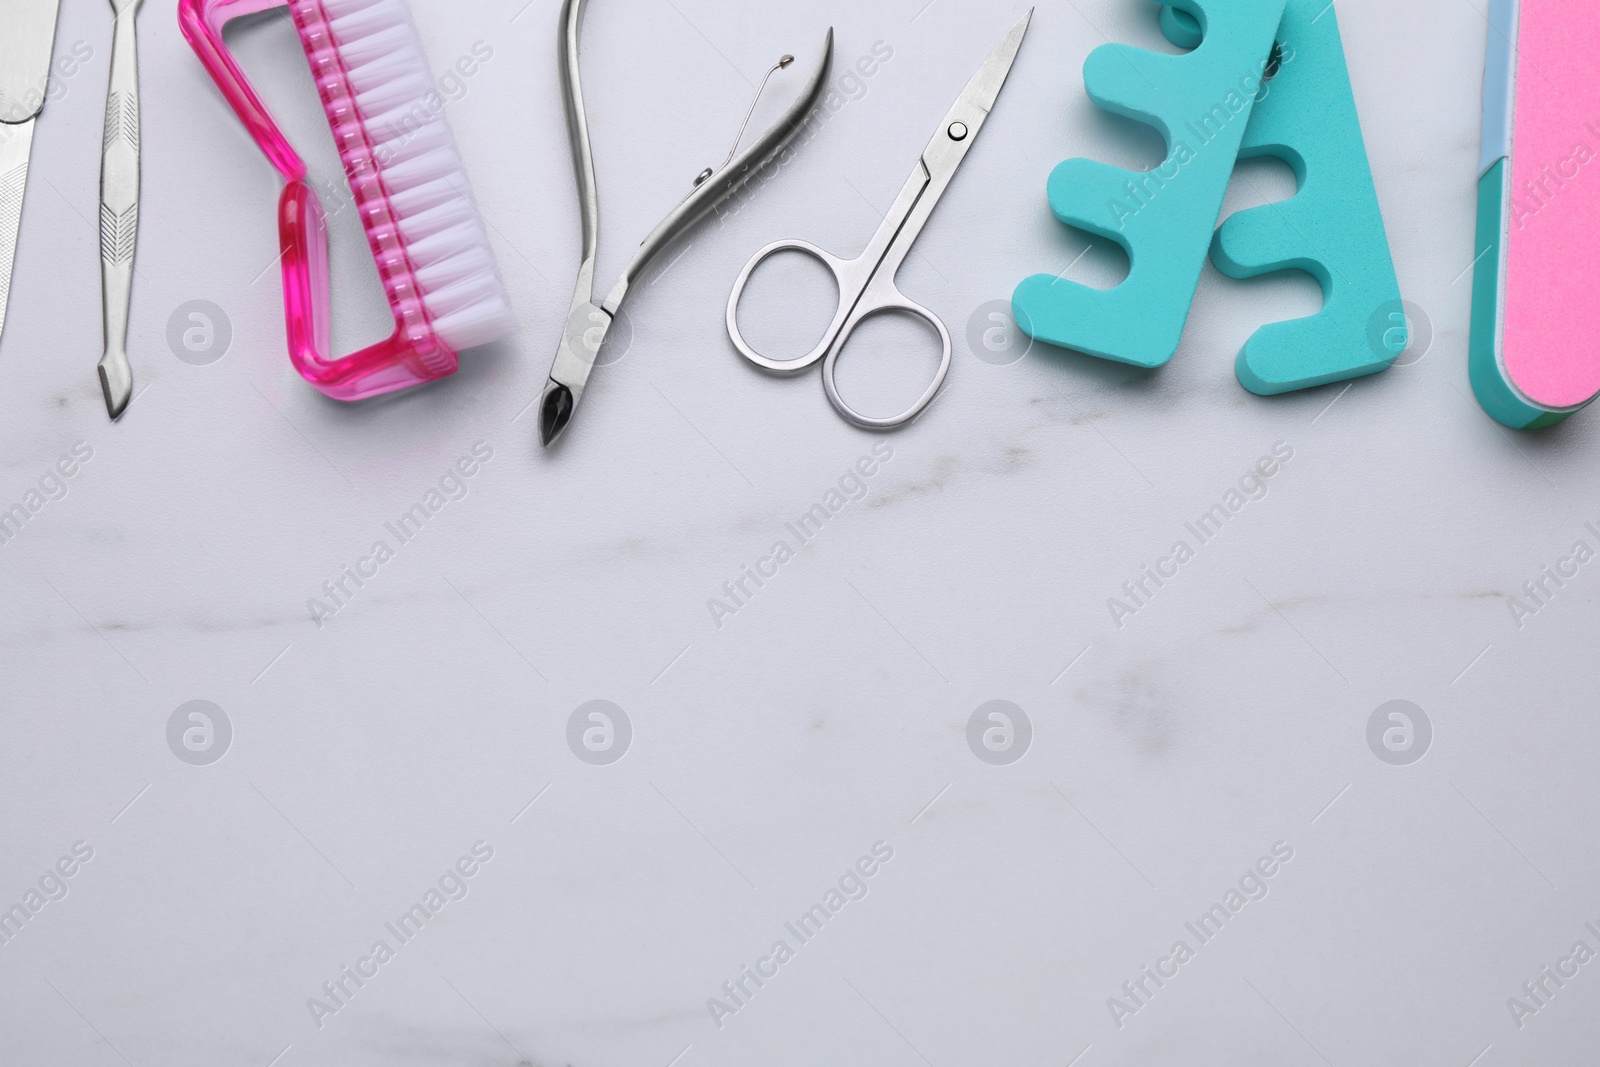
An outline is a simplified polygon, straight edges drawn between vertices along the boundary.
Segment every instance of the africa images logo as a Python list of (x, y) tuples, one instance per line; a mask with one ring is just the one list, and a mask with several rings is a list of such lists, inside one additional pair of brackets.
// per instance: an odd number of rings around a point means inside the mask
[(178, 707), (167, 720), (166, 735), (169, 748), (178, 759), (192, 766), (207, 766), (221, 760), (231, 745), (233, 734), (231, 721), (223, 709), (208, 700), (192, 700)]
[(754, 965), (743, 965), (735, 978), (723, 983), (719, 996), (708, 997), (706, 1003), (711, 1020), (719, 1031), (725, 1027), (727, 1019), (740, 1013), (767, 984), (778, 977), (783, 967), (795, 958), (799, 950), (815, 939), (829, 922), (850, 904), (864, 900), (870, 892), (870, 883), (895, 856), (895, 850), (887, 841), (879, 840), (838, 877), (811, 906), (794, 919), (783, 923), (784, 935), (774, 941), (767, 952), (755, 960)]
[(737, 614), (751, 603), (758, 592), (781, 573), (781, 568), (796, 558), (799, 551), (817, 537), (829, 523), (851, 505), (866, 499), (870, 492), (870, 482), (894, 457), (894, 448), (885, 441), (872, 446), (871, 455), (863, 456), (830, 487), (822, 497), (795, 520), (784, 524), (784, 535), (775, 541), (768, 552), (752, 565), (744, 565), (736, 577), (724, 583), (720, 594), (707, 598), (707, 606), (714, 628), (721, 630), (728, 618)]

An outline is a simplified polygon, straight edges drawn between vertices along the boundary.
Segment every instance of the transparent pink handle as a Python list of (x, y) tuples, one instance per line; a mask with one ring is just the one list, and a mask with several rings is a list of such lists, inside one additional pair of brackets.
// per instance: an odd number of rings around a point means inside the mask
[(290, 144), (224, 43), (222, 31), (227, 22), (238, 17), (287, 6), (287, 0), (179, 0), (180, 28), (230, 105), (274, 166), (290, 182), (306, 176), (306, 165)]
[(364, 399), (449, 376), (459, 368), (457, 354), (439, 340), (423, 317), (401, 317), (392, 337), (346, 357), (330, 359), (330, 287), (326, 214), (314, 190), (303, 181), (292, 181), (285, 188), (280, 201), (279, 222), (283, 250), (282, 271), (290, 359), (302, 377), (331, 398), (347, 401)]

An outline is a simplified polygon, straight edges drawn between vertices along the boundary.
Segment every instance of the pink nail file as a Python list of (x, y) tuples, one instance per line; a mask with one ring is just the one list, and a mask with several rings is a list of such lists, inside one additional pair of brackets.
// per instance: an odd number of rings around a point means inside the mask
[(1492, 0), (1484, 93), (1484, 131), (1480, 172), (1470, 376), (1481, 404), (1496, 419), (1512, 428), (1531, 429), (1557, 424), (1600, 396), (1600, 60), (1600, 28), (1587, 5), (1575, 5), (1569, 0)]

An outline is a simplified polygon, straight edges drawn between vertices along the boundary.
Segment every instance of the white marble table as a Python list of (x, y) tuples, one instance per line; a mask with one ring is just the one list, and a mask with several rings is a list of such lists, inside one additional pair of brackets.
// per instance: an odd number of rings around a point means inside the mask
[[(283, 351), (274, 210), (278, 185), (176, 32), (173, 0), (144, 9), (145, 210), (131, 341), (138, 397), (120, 425), (106, 422), (93, 367), (101, 349), (94, 212), (110, 22), (104, 3), (65, 4), (57, 53), (90, 52), (40, 123), (11, 319), (0, 352), (0, 506), (53, 494), (0, 551), (0, 905), (29, 912), (0, 948), (0, 1063), (24, 1065), (886, 1065), (1568, 1065), (1594, 1061), (1600, 966), (1571, 960), (1576, 941), (1600, 951), (1594, 667), (1600, 573), (1587, 566), (1519, 621), (1509, 600), (1583, 542), (1600, 547), (1600, 422), (1591, 414), (1538, 437), (1500, 431), (1473, 402), (1465, 373), (1484, 19), (1474, 2), (1345, 0), (1338, 6), (1399, 276), (1433, 332), (1427, 351), (1381, 378), (1268, 401), (1244, 393), (1232, 376), (1233, 354), (1257, 326), (1316, 308), (1308, 279), (1235, 284), (1208, 268), (1179, 358), (1153, 375), (1053, 352), (984, 349), (989, 307), (1035, 270), (1107, 284), (1118, 264), (1050, 219), (1042, 183), (1067, 155), (1154, 163), (1154, 139), (1095, 112), (1082, 93), (1081, 60), (1105, 39), (1158, 42), (1144, 0), (1043, 0), (1011, 85), (901, 279), (959, 335), (949, 392), (922, 422), (890, 439), (855, 432), (832, 415), (815, 378), (770, 380), (737, 362), (721, 325), (727, 287), (755, 247), (792, 235), (850, 254), (866, 239), (953, 96), (1023, 7), (986, 1), (593, 0), (584, 58), (605, 209), (602, 277), (724, 151), (756, 79), (785, 50), (808, 61), (831, 21), (842, 72), (872, 60), (794, 161), (654, 272), (632, 305), (626, 357), (601, 371), (564, 447), (542, 453), (531, 420), (570, 294), (579, 234), (555, 69), (556, 0), (416, 1), (416, 14), (440, 73), (482, 41), (494, 54), (449, 90), (450, 114), (516, 301), (522, 332), (435, 387), (350, 409), (319, 397), (293, 374)], [(271, 19), (240, 34), (240, 48), (326, 176), (331, 154), (292, 35)], [(1131, 616), (1107, 606), (1276, 448), (1274, 477)], [(365, 253), (347, 215), (338, 221), (339, 343), (354, 348), (384, 326), (358, 275)], [(1426, 714), (1426, 758), (1393, 766), (1368, 746), (1368, 720), (1396, 699)], [(726, 593), (836, 487), (847, 500), (762, 586)], [(1007, 765), (969, 747), (969, 720), (993, 700), (1026, 713)], [(768, 337), (798, 329), (814, 277), (767, 291)], [(1286, 171), (1252, 166), (1229, 196), (1236, 207), (1287, 194)], [(863, 394), (888, 398), (906, 351), (850, 369)], [(439, 507), (402, 542), (386, 527), (437, 489)], [(202, 300), (222, 334), (181, 337)], [(1546, 984), (1537, 1013), (1512, 1015), (1526, 982)]]

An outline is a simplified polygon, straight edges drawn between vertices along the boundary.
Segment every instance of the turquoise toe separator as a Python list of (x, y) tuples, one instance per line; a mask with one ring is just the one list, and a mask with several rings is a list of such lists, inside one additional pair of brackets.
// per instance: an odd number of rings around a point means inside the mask
[(1166, 6), (1162, 6), (1159, 13), (1159, 23), (1164, 35), (1175, 45), (1181, 48), (1194, 49), (1201, 43), (1203, 36), (1198, 20), (1191, 14)]
[(1172, 0), (1172, 6), (1192, 15), (1205, 30), (1205, 39), (1188, 54), (1172, 55), (1116, 44), (1097, 47), (1084, 64), (1086, 92), (1100, 108), (1150, 124), (1165, 136), (1169, 155), (1154, 171), (1136, 172), (1084, 159), (1066, 160), (1051, 175), (1048, 188), (1051, 207), (1062, 222), (1118, 243), (1129, 256), (1130, 272), (1120, 285), (1101, 291), (1048, 274), (1026, 279), (1013, 298), (1016, 319), (1036, 340), (1147, 368), (1163, 365), (1176, 353), (1221, 208), (1287, 0)]
[(1216, 234), (1211, 260), (1222, 273), (1241, 280), (1295, 268), (1316, 277), (1324, 293), (1324, 309), (1310, 317), (1266, 325), (1249, 339), (1237, 357), (1236, 373), (1243, 386), (1257, 394), (1278, 394), (1388, 370), (1406, 346), (1407, 334), (1401, 296), (1360, 126), (1335, 12), (1324, 0), (1289, 0), (1279, 29), (1280, 66), (1257, 105), (1241, 147), (1241, 157), (1276, 157), (1294, 169), (1300, 188), (1290, 200), (1240, 211), (1227, 219)]

